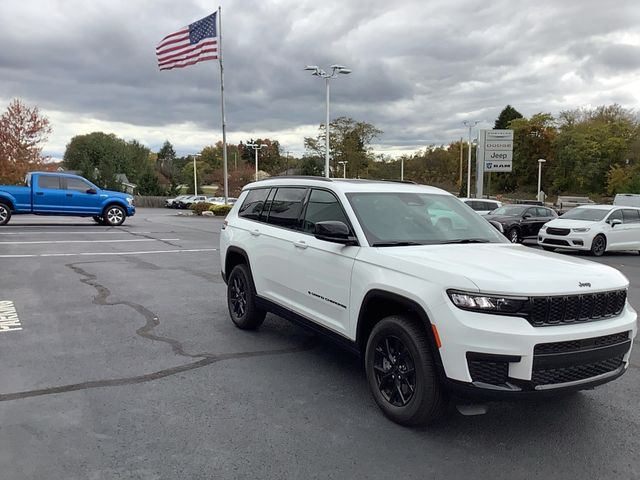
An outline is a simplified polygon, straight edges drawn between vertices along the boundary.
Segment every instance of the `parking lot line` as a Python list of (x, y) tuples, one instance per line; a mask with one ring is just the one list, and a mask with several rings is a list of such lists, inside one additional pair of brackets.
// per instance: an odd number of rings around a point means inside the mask
[(93, 252), (71, 253), (55, 253), (33, 254), (10, 254), (0, 255), (0, 258), (26, 258), (49, 257), (60, 257), (83, 256), (108, 256), (131, 255), (158, 254), (190, 253), (201, 252), (213, 252), (219, 250), (215, 248), (207, 248), (203, 249), (185, 249), (163, 250), (142, 251), (122, 252)]
[(94, 231), (88, 231), (34, 231), (12, 232), (0, 232), (0, 236), (3, 235), (26, 235), (49, 234), (97, 234), (101, 235), (106, 234), (150, 234), (155, 233), (150, 231), (130, 231), (124, 230)]
[(181, 239), (177, 238), (166, 238), (158, 239), (152, 238), (150, 239), (127, 239), (105, 240), (70, 240), (24, 241), (0, 241), (0, 245), (11, 245), (34, 244), (58, 244), (81, 243), (114, 243), (137, 242), (162, 241), (177, 241)]

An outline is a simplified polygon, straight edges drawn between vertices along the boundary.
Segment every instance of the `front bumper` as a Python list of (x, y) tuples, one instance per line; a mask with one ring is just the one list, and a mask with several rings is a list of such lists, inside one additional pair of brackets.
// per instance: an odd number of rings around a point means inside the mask
[(134, 216), (136, 211), (136, 207), (133, 205), (128, 205), (127, 208), (127, 216)]
[(616, 317), (568, 325), (534, 327), (524, 318), (493, 315), (460, 310), (449, 302), (441, 305), (436, 311), (431, 313), (433, 319), (438, 319), (436, 324), (442, 345), (439, 350), (446, 386), (458, 395), (477, 398), (509, 398), (525, 396), (543, 396), (569, 390), (586, 389), (612, 380), (623, 374), (627, 370), (633, 338), (637, 335), (637, 314), (627, 302), (621, 314)]
[(538, 245), (543, 246), (560, 249), (581, 250), (589, 251), (591, 247), (594, 234), (589, 232), (577, 233), (572, 232), (567, 235), (562, 236), (560, 235), (551, 235), (541, 230), (538, 234)]

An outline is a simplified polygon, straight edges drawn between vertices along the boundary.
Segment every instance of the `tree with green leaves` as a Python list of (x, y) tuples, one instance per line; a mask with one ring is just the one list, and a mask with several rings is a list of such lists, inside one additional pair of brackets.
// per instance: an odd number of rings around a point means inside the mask
[(510, 105), (508, 104), (501, 112), (496, 120), (494, 124), (494, 129), (509, 129), (510, 122), (516, 119), (523, 118), (523, 115)]

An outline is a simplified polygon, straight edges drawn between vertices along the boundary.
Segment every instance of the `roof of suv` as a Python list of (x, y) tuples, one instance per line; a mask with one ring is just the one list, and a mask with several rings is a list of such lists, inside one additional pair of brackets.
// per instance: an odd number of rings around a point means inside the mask
[(262, 187), (279, 186), (311, 186), (328, 188), (335, 191), (346, 192), (418, 192), (451, 195), (450, 193), (438, 188), (429, 186), (405, 182), (393, 181), (358, 179), (336, 179), (312, 176), (284, 176), (282, 177), (275, 177), (250, 183), (245, 186), (243, 190)]

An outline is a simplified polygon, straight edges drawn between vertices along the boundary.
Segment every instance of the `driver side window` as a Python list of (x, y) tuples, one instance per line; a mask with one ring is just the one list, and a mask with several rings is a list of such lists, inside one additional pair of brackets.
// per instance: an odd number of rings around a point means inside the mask
[(619, 221), (623, 222), (622, 210), (616, 210), (610, 214), (607, 220), (607, 223), (611, 224), (612, 220), (621, 220)]
[(328, 221), (339, 221), (349, 225), (349, 221), (344, 213), (338, 200), (332, 193), (322, 190), (313, 189), (309, 198), (302, 227), (303, 231), (309, 233), (313, 233), (317, 222)]

